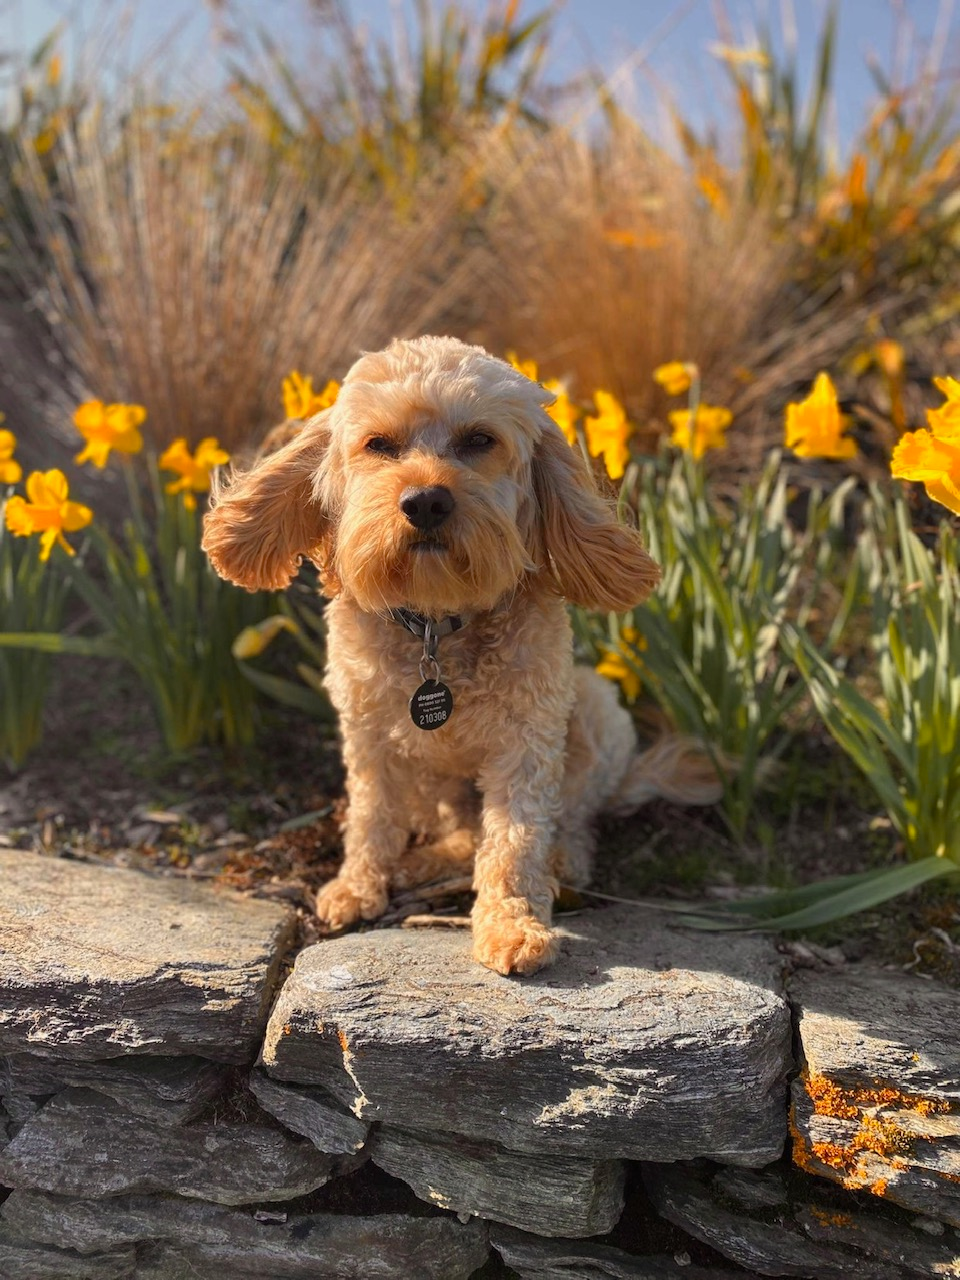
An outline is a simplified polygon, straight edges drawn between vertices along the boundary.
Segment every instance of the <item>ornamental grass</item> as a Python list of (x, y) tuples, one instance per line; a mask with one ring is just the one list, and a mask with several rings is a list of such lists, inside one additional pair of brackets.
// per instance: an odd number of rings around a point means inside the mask
[(27, 151), (21, 156), (22, 190), (29, 203), (36, 237), (22, 243), (17, 269), (21, 290), (42, 298), (64, 357), (89, 387), (108, 387), (120, 399), (148, 404), (151, 412), (145, 428), (157, 448), (182, 435), (191, 446), (214, 435), (230, 450), (256, 441), (283, 416), (274, 391), (290, 368), (344, 369), (360, 347), (385, 345), (394, 335), (434, 329), (461, 295), (464, 268), (455, 260), (450, 192), (426, 178), (418, 189), (415, 207), (398, 212), (369, 198), (349, 173), (330, 173), (321, 191), (297, 165), (277, 159), (264, 143), (248, 134), (225, 140), (217, 133), (184, 133), (142, 111), (126, 120), (121, 131), (92, 114), (44, 163)]

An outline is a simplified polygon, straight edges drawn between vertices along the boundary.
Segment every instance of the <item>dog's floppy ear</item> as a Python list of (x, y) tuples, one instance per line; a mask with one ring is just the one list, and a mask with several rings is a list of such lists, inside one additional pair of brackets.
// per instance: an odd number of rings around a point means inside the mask
[(316, 494), (326, 467), (330, 441), (328, 409), (305, 424), (301, 431), (278, 451), (260, 458), (247, 472), (237, 474), (212, 494), (211, 507), (205, 518), (202, 545), (218, 575), (249, 590), (282, 589), (295, 577), (301, 555), (314, 560), (323, 568), (330, 558), (328, 545), (332, 536), (332, 526)]
[(639, 533), (618, 523), (614, 509), (601, 497), (579, 451), (570, 446), (557, 426), (543, 413), (544, 422), (533, 456), (533, 487), (539, 514), (540, 534), (549, 569), (564, 598), (583, 607), (624, 612), (645, 599), (660, 580), (660, 568), (644, 549)]

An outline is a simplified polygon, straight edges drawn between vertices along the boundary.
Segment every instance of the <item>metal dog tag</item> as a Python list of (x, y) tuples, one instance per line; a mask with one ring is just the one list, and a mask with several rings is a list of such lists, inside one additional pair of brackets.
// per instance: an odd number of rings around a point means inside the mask
[(453, 711), (453, 698), (450, 689), (440, 681), (426, 680), (416, 691), (410, 700), (410, 712), (414, 725), (423, 730), (434, 730), (446, 723)]

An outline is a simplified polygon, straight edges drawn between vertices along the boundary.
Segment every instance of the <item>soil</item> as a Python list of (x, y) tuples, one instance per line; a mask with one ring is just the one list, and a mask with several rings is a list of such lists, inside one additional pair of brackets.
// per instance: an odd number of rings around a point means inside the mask
[[(134, 676), (120, 663), (77, 659), (61, 661), (41, 746), (16, 777), (0, 770), (0, 846), (139, 869), (149, 873), (215, 881), (257, 896), (287, 900), (299, 911), (301, 946), (316, 940), (323, 933), (310, 908), (317, 888), (334, 875), (341, 857), (341, 823), (345, 807), (339, 745), (330, 728), (284, 707), (267, 706), (256, 747), (230, 752), (206, 747), (174, 759), (164, 750)], [(655, 801), (632, 818), (602, 821), (594, 881), (589, 892), (563, 892), (557, 909), (589, 909), (611, 895), (621, 898), (694, 900), (734, 898), (764, 886), (783, 887), (897, 862), (897, 841), (865, 782), (822, 730), (798, 732), (771, 787), (758, 798), (749, 842), (734, 843), (718, 809), (686, 809)], [(954, 894), (935, 885), (868, 912), (780, 943), (790, 965), (821, 966), (864, 960), (960, 985), (960, 911)], [(427, 893), (399, 894), (381, 924), (395, 923), (407, 915), (465, 916), (471, 901), (461, 880)]]

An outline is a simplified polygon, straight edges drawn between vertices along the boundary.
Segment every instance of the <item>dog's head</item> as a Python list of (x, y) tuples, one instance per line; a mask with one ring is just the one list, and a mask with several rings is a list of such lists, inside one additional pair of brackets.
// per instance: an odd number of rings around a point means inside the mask
[(625, 610), (648, 596), (660, 574), (635, 533), (619, 525), (610, 506), (600, 498), (579, 452), (571, 449), (543, 407), (553, 396), (506, 363), (455, 339), (430, 337), (393, 343), (385, 352), (364, 355), (349, 371), (335, 405), (309, 421), (294, 439), (217, 493), (205, 522), (203, 546), (220, 575), (248, 589), (281, 588), (290, 582), (302, 554), (319, 565), (327, 594), (346, 593), (367, 611), (405, 606), (429, 616), (490, 608), (531, 573), (572, 602), (595, 608)]

